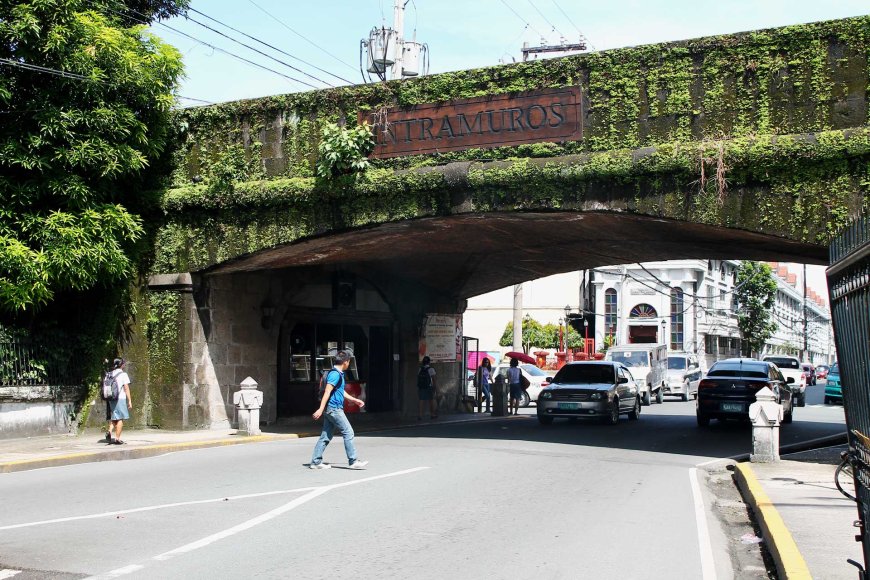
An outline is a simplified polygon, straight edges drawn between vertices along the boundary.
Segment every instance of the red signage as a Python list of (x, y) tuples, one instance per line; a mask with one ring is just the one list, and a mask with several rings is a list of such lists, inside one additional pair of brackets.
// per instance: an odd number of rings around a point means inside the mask
[(375, 131), (376, 145), (371, 157), (380, 158), (461, 150), (469, 148), (507, 146), (538, 142), (580, 140), (582, 136), (581, 94), (578, 86), (450, 101), (442, 103), (417, 105), (412, 107), (387, 109), (386, 119), (372, 115), (367, 119)]

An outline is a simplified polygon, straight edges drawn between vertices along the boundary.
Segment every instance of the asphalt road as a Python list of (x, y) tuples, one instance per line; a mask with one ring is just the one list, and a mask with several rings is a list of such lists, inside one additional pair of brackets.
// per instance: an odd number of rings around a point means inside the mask
[[(708, 430), (696, 427), (693, 402), (668, 401), (644, 409), (639, 422), (621, 421), (617, 426), (561, 421), (545, 428), (530, 415), (480, 422), (420, 427), (357, 436), (360, 455), (371, 462), (367, 471), (346, 470), (342, 444), (335, 440), (325, 455), (335, 468), (316, 472), (306, 469), (314, 438), (189, 451), (141, 460), (86, 464), (0, 475), (0, 570), (25, 570), (14, 578), (239, 578), (599, 578), (642, 579), (765, 577), (763, 571), (748, 573), (734, 560), (735, 533), (716, 511), (722, 507), (699, 464), (751, 451), (750, 426), (714, 423)], [(782, 445), (844, 432), (842, 407), (812, 404), (817, 387), (810, 387), (807, 407), (796, 409), (794, 423), (783, 427)]]

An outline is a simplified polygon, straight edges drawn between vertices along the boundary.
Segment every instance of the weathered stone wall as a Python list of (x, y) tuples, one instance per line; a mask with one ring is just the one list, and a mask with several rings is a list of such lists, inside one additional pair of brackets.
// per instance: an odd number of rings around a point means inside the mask
[(75, 387), (29, 386), (14, 387), (0, 387), (0, 438), (26, 437), (42, 435), (69, 433), (73, 428), (76, 409), (76, 401), (80, 399), (82, 389)]

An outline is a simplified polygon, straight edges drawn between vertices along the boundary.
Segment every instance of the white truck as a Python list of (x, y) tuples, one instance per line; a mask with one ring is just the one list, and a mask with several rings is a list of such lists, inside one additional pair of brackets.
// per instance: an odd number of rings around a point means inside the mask
[(662, 403), (667, 381), (667, 346), (662, 344), (632, 343), (632, 344), (615, 346), (607, 351), (604, 359), (621, 363), (628, 368), (638, 387), (644, 405), (650, 405), (653, 397), (657, 403)]
[(762, 358), (763, 361), (772, 362), (778, 367), (792, 392), (794, 406), (805, 407), (805, 402), (807, 381), (807, 377), (798, 358), (792, 356), (780, 355), (770, 355)]

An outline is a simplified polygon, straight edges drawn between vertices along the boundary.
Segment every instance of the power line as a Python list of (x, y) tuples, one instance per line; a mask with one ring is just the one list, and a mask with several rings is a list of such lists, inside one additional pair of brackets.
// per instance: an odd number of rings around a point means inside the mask
[[(231, 37), (187, 15), (186, 19), (223, 37), (266, 57), (306, 76), (318, 82), (325, 84), (330, 87), (335, 86), (327, 82), (292, 65), (274, 57), (260, 50)], [(280, 50), (266, 43), (202, 13), (190, 7), (190, 10), (197, 13), (234, 31), (282, 53)]]
[(189, 97), (178, 95), (178, 98), (186, 100), (204, 104), (211, 105), (215, 103), (213, 102), (205, 100)]
[(293, 29), (285, 23), (269, 12), (267, 11), (252, 0), (247, 1), (254, 6), (281, 25), (288, 30), (301, 38), (319, 50), (323, 52), (339, 62), (350, 68), (356, 72), (356, 68), (329, 52), (301, 34)]
[(512, 7), (504, 0), (500, 0), (515, 16), (525, 23), (526, 27), (530, 29), (543, 39), (546, 37), (538, 31)]
[(580, 39), (585, 42), (588, 46), (594, 50), (596, 50), (594, 46), (572, 20), (570, 17), (561, 7), (556, 1), (557, 0), (552, 0), (553, 3), (557, 8), (565, 17), (572, 26), (573, 26), (580, 36)]
[(551, 26), (552, 31), (558, 32), (559, 36), (563, 38), (566, 36), (561, 32), (556, 27), (531, 0), (526, 0), (533, 8), (544, 20), (547, 24)]
[[(155, 23), (171, 31), (212, 49), (225, 54), (246, 63), (256, 67), (273, 73), (291, 81), (316, 89), (317, 87), (299, 79), (284, 74), (280, 72), (255, 62), (204, 41), (161, 22)], [(150, 25), (147, 21), (135, 18), (131, 16), (127, 15), (131, 19), (145, 25)], [(137, 14), (141, 15), (143, 13), (130, 9)], [(119, 12), (108, 9), (116, 14), (121, 15)]]
[(69, 79), (93, 82), (101, 84), (109, 84), (104, 81), (75, 73), (27, 63), (5, 58), (0, 58), (0, 64), (30, 71), (42, 73)]

